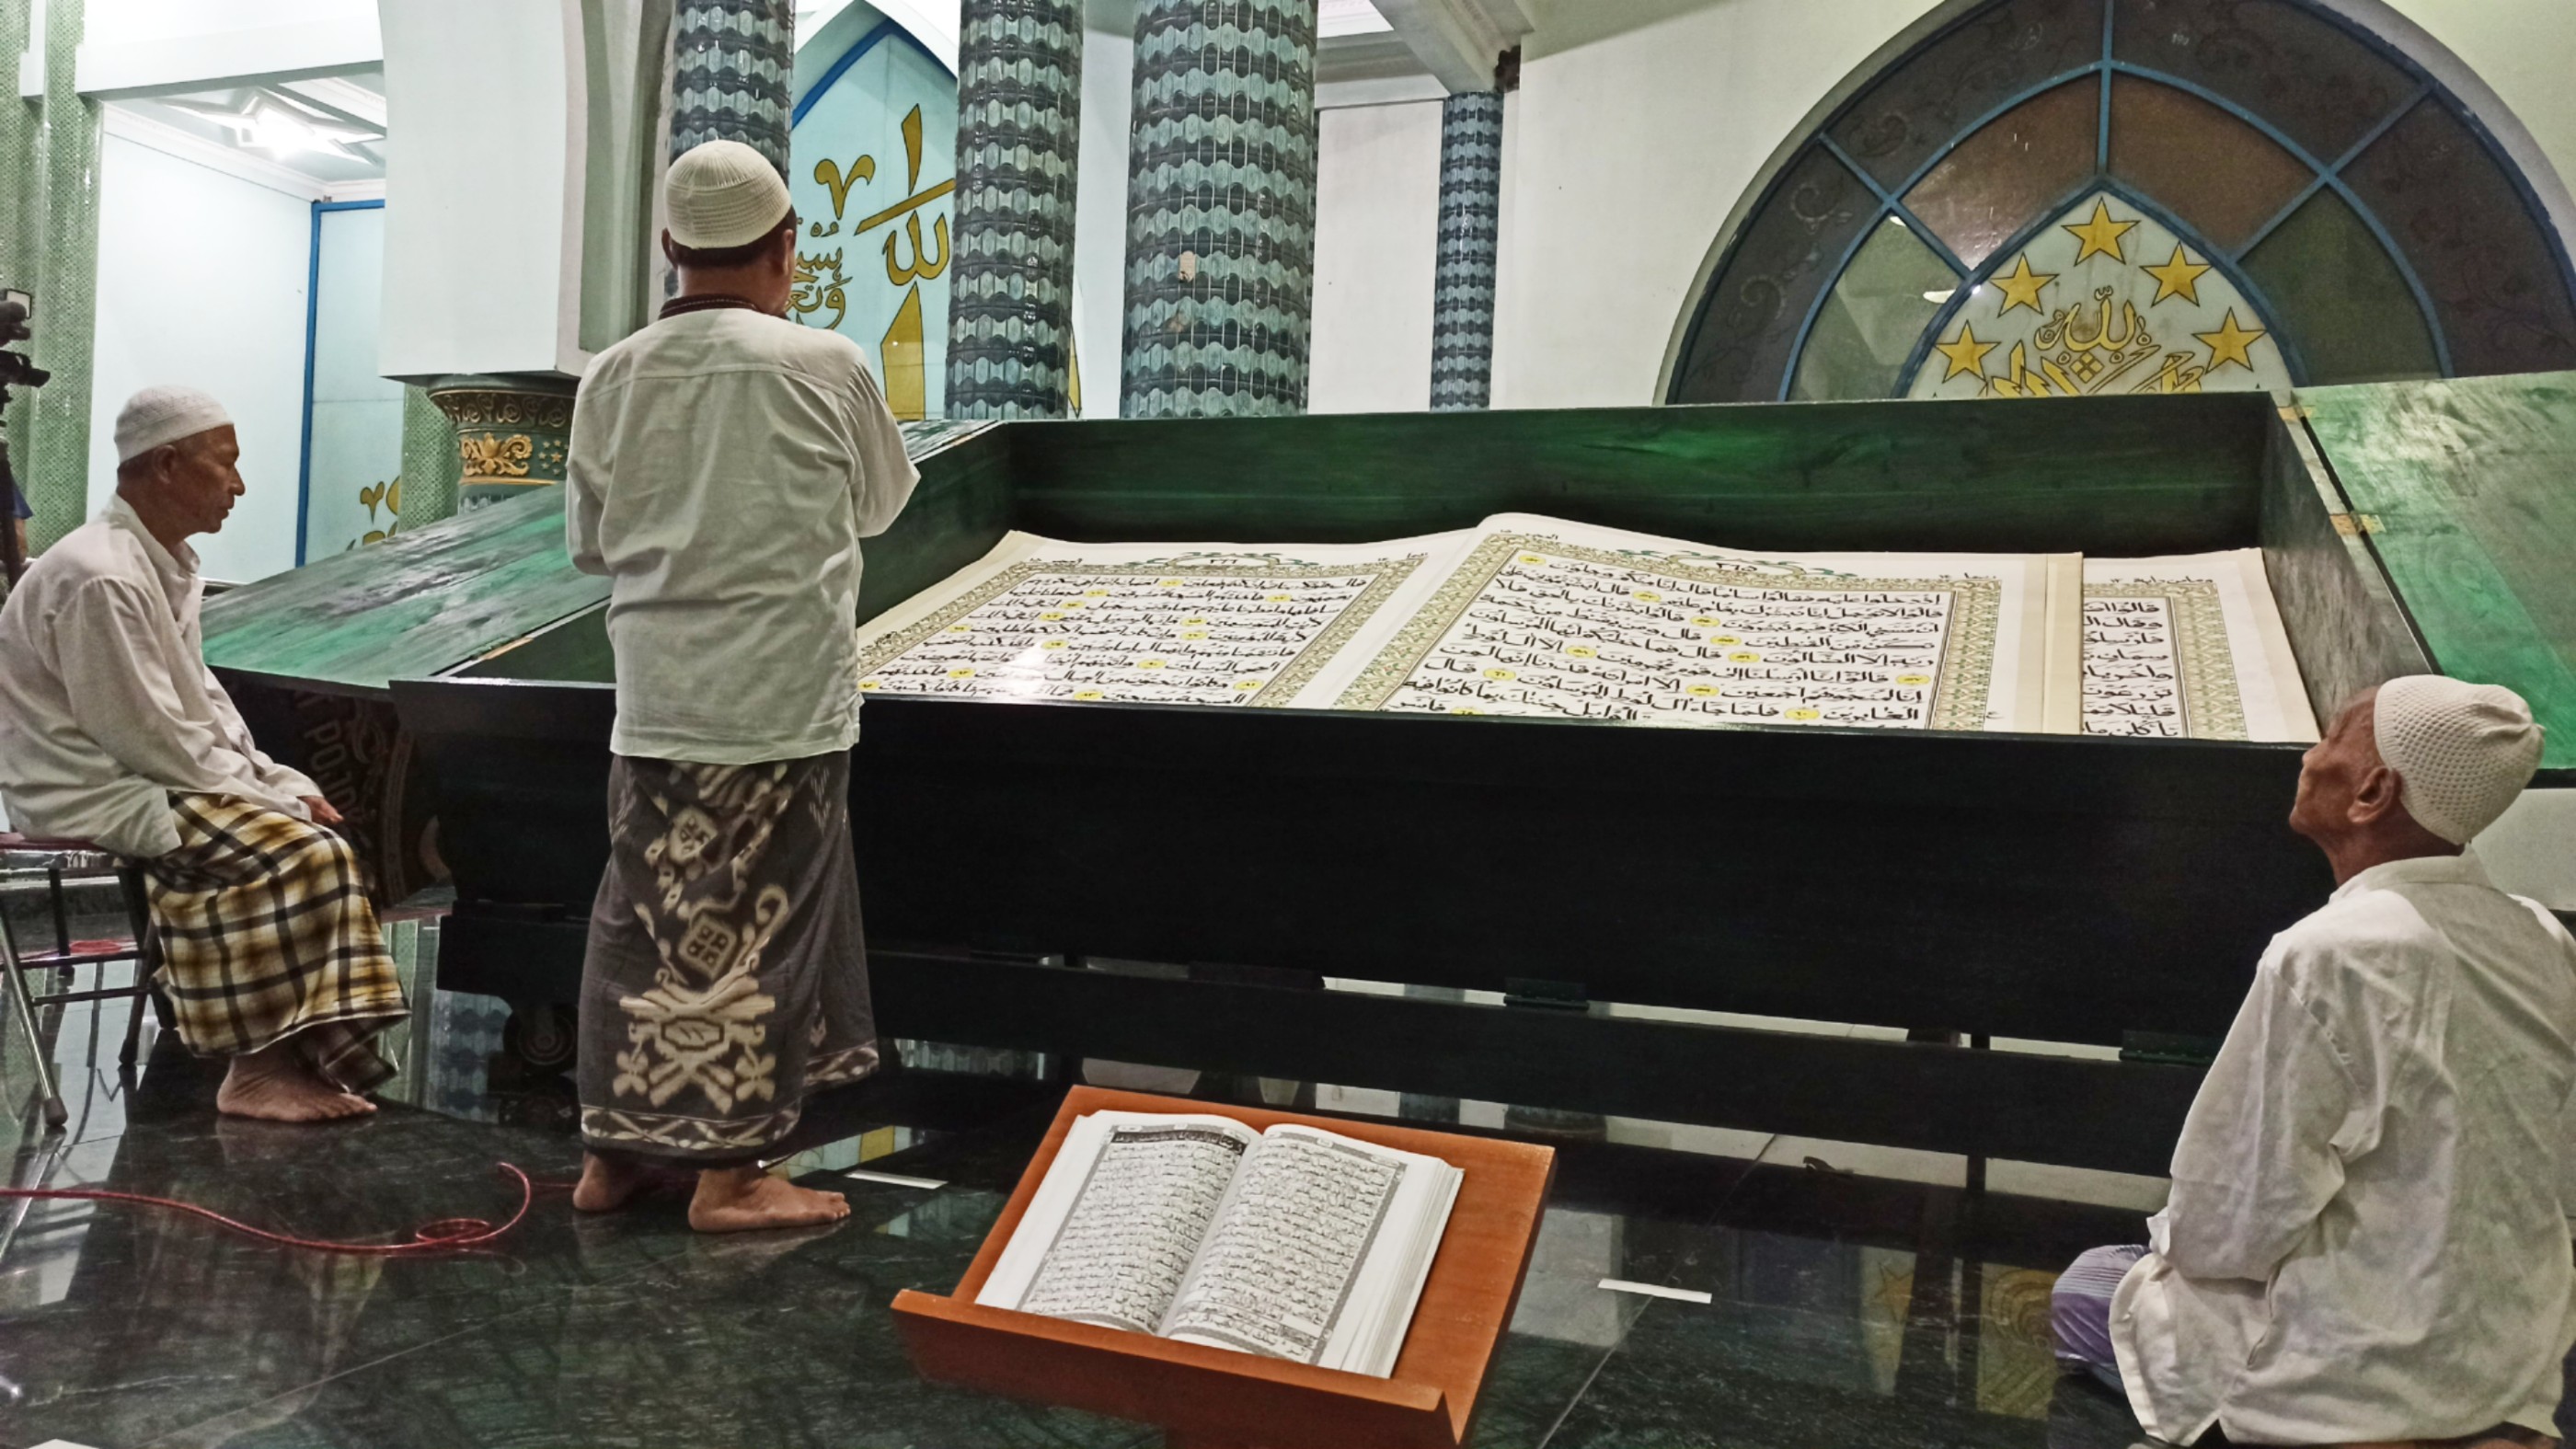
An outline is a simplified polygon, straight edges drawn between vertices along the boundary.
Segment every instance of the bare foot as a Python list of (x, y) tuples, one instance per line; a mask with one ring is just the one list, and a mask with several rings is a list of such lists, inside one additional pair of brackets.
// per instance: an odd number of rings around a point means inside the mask
[(847, 1199), (837, 1194), (798, 1187), (781, 1177), (771, 1177), (753, 1166), (702, 1170), (688, 1213), (689, 1224), (700, 1232), (715, 1233), (821, 1225), (846, 1218), (851, 1210)]
[(578, 1211), (589, 1213), (606, 1213), (622, 1208), (655, 1181), (652, 1172), (643, 1164), (585, 1153), (582, 1175), (572, 1194), (572, 1205)]
[(218, 1111), (229, 1115), (273, 1121), (302, 1123), (345, 1119), (374, 1113), (375, 1104), (343, 1091), (313, 1075), (276, 1047), (261, 1052), (234, 1058), (217, 1095)]

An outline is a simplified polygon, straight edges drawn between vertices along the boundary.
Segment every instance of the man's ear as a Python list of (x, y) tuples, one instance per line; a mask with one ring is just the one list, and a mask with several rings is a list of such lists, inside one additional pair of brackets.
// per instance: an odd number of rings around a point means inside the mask
[(2372, 825), (2402, 810), (2402, 779), (2394, 770), (2383, 763), (2374, 766), (2359, 784), (2348, 807), (2348, 817), (2354, 825)]
[(660, 236), (660, 247), (667, 262), (675, 269), (680, 265), (676, 245), (668, 229), (664, 229)]

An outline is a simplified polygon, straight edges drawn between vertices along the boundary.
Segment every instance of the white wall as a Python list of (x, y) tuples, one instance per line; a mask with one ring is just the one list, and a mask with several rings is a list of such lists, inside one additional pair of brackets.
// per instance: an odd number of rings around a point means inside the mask
[(1437, 240), (1441, 107), (1437, 101), (1331, 109), (1320, 113), (1315, 284), (1310, 351), (1309, 412), (1417, 411), (1428, 407)]
[(84, 40), (77, 57), (76, 84), (82, 92), (114, 94), (180, 88), (260, 75), (324, 73), (371, 65), (383, 57), (374, 0), (85, 0)]
[(240, 466), (247, 488), (221, 533), (195, 541), (208, 578), (241, 583), (295, 564), (311, 214), (308, 202), (110, 135), (102, 149), (95, 370), (92, 393), (90, 503), (95, 512), (115, 488), (114, 419), (128, 396), (149, 385), (185, 385), (212, 392), (233, 417), (243, 453)]
[(1497, 406), (1635, 405), (1654, 401), (1667, 341), (1715, 235), (1774, 149), (1835, 84), (1929, 6), (1921, 0), (1700, 0), (1525, 0), (1539, 27), (1524, 43), (1522, 86), (1506, 136), (1515, 147), (1501, 245), (1504, 262), (1497, 316)]
[(567, 158), (584, 148), (586, 86), (580, 51), (566, 31), (579, 17), (565, 0), (381, 0), (389, 126), (402, 139), (389, 147), (381, 373), (414, 380), (449, 373), (582, 372), (588, 356), (578, 348), (581, 180)]

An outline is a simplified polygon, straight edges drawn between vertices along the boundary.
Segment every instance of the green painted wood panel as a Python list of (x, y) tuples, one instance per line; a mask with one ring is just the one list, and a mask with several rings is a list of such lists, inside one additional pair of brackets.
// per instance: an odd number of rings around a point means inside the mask
[(2545, 768), (2576, 769), (2576, 372), (2309, 388), (2298, 395), (2333, 477), (2363, 525), (2361, 535), (2392, 580), (2437, 668), (2461, 679), (2506, 685), (2523, 694), (2549, 733)]
[(563, 543), (563, 492), (551, 487), (290, 571), (209, 599), (203, 617), (207, 659), (218, 668), (297, 681), (331, 691), (382, 691), (392, 678), (433, 675), (605, 600), (609, 581), (574, 571)]
[(2262, 468), (2276, 410), (2268, 397), (2239, 395), (2070, 399), (2042, 408), (2017, 400), (1930, 403), (1901, 401), (1168, 421), (1024, 422), (1009, 425), (1019, 528), (1069, 539), (1354, 542), (1467, 526), (1494, 512), (1525, 511), (1745, 548), (2060, 551), (2139, 555), (2243, 547), (2256, 541)]
[[(391, 679), (459, 672), (513, 676), (505, 653), (484, 667), (474, 663), (525, 640), (538, 678), (607, 680), (610, 676), (600, 621), (573, 618), (606, 608), (609, 581), (573, 570), (563, 540), (563, 493), (547, 488), (260, 581), (209, 600), (204, 615), (207, 658), (218, 668), (330, 692), (383, 692)], [(942, 453), (956, 457), (926, 469), (925, 505), (908, 510), (885, 546), (873, 542), (862, 612), (873, 613), (967, 564), (999, 538), (1009, 495), (997, 470), (998, 450), (967, 448), (991, 423), (934, 420), (901, 425), (908, 455), (919, 465)], [(920, 536), (920, 547), (904, 548), (905, 534)]]

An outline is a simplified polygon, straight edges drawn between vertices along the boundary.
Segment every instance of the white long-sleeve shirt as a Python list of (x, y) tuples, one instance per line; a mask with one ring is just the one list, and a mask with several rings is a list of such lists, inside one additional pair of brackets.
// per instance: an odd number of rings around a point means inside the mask
[(38, 557), (0, 611), (0, 790), (16, 828), (30, 835), (83, 838), (135, 858), (165, 854), (180, 844), (168, 798), (173, 792), (206, 793), (246, 800), (305, 820), (311, 816), (301, 797), (320, 794), (312, 780), (261, 753), (223, 688), (204, 662), (199, 616), (204, 587), (193, 549), (165, 550), (121, 497)]
[(2167, 1441), (2189, 1445), (2215, 1421), (2236, 1442), (2316, 1444), (2455, 1437), (2510, 1423), (2549, 1434), (2576, 1320), (2569, 1236), (2576, 1162), (2576, 941), (2540, 906), (2494, 889), (2473, 857), (2425, 857), (2380, 864), (2349, 879), (2322, 908), (2275, 938), (2189, 1116), (2174, 1156), (2169, 1205), (2148, 1222), (2152, 1251), (2123, 1279), (2112, 1305), (2113, 1338), (2127, 1392), (2144, 1428)]
[(615, 659), (617, 709), (611, 744), (616, 754), (711, 764), (745, 764), (818, 755), (850, 747), (858, 735), (857, 601), (862, 565), (859, 539), (883, 532), (910, 497), (917, 475), (861, 349), (844, 337), (737, 307), (666, 316), (599, 354), (576, 401), (568, 466), (567, 545), (576, 567), (613, 579), (607, 626)]

